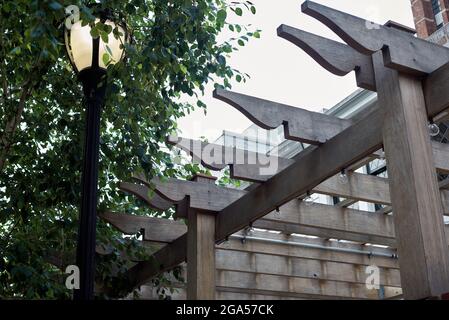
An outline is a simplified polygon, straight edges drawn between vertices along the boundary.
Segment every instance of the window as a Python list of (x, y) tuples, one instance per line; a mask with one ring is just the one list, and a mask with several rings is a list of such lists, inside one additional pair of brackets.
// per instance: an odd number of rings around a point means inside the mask
[(434, 15), (436, 15), (441, 12), (441, 10), (440, 1), (438, 0), (433, 0), (431, 1), (432, 3), (432, 7)]
[(443, 22), (442, 10), (440, 4), (440, 0), (431, 0), (432, 8), (435, 17), (435, 21), (437, 26), (437, 29), (440, 29), (443, 25), (444, 20)]

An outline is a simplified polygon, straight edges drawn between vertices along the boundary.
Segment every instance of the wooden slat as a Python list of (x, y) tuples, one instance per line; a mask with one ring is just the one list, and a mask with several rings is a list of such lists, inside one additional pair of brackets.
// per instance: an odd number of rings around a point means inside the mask
[(386, 65), (399, 71), (422, 75), (431, 73), (449, 61), (449, 49), (439, 45), (415, 37), (409, 33), (390, 27), (378, 25), (371, 22), (319, 4), (311, 1), (305, 1), (302, 6), (302, 11), (307, 14), (315, 18), (330, 28), (341, 38), (353, 48), (362, 53), (369, 55), (380, 50), (384, 50), (386, 54), (384, 58)]
[(340, 179), (339, 175), (334, 176), (319, 185), (313, 189), (313, 192), (324, 194), (332, 196), (336, 196), (380, 204), (391, 204), (389, 192), (388, 179), (364, 174), (348, 172), (347, 175), (347, 181)]
[(280, 207), (280, 215), (276, 213), (271, 213), (265, 216), (263, 220), (276, 222), (281, 221), (285, 223), (297, 224), (302, 226), (317, 227), (330, 230), (335, 230), (366, 235), (370, 235), (376, 238), (376, 243), (390, 245), (394, 243), (394, 229), (392, 216), (382, 215), (345, 208), (318, 204), (308, 204), (301, 201), (292, 201)]
[[(283, 292), (315, 295), (321, 298), (328, 297), (353, 298), (362, 299), (378, 299), (378, 290), (367, 290), (365, 285), (331, 281), (322, 281), (315, 279), (309, 279), (272, 275), (258, 274), (230, 271), (222, 271), (218, 270), (216, 275), (217, 279), (217, 286), (221, 287), (262, 290)], [(397, 294), (401, 293), (401, 289), (397, 289)]]
[(297, 294), (295, 295), (286, 293), (260, 290), (229, 288), (217, 287), (216, 296), (218, 300), (317, 300), (316, 296), (306, 295), (305, 294), (301, 295)]
[(385, 111), (383, 131), (384, 147), (387, 158), (391, 197), (393, 202), (395, 227), (397, 238), (402, 284), (405, 299), (422, 299), (433, 296), (438, 296), (449, 291), (449, 254), (445, 235), (443, 219), (441, 214), (443, 210), (438, 186), (427, 123), (427, 117), (421, 81), (384, 67), (384, 57), (382, 51), (374, 54), (374, 62), (378, 92), (379, 104)]
[(225, 102), (234, 107), (241, 112), (256, 124), (265, 129), (274, 129), (284, 124), (284, 134), (287, 139), (299, 141), (311, 144), (318, 144), (323, 143), (331, 138), (344, 129), (351, 125), (351, 121), (320, 113), (310, 111), (242, 94), (220, 89), (215, 89), (213, 95), (214, 97)]
[[(366, 272), (366, 266), (361, 266), (343, 263), (324, 261), (265, 254), (253, 253), (239, 251), (217, 250), (216, 255), (216, 266), (217, 270), (235, 271), (258, 274), (277, 275), (310, 279), (318, 279), (328, 281), (336, 281), (341, 282), (365, 284), (368, 276)], [(379, 268), (380, 281), (380, 285), (400, 287), (400, 277), (398, 269), (391, 269)]]
[(302, 49), (324, 68), (330, 72), (339, 76), (343, 76), (352, 71), (356, 71), (356, 80), (359, 87), (373, 91), (375, 91), (375, 85), (374, 72), (371, 57), (361, 54), (346, 44), (341, 43), (298, 29), (286, 25), (282, 25), (276, 30), (279, 36), (293, 43)]
[[(364, 266), (375, 265), (382, 268), (393, 269), (399, 269), (398, 260), (388, 257), (369, 255), (371, 251), (386, 252), (394, 252), (391, 250), (383, 250), (366, 246), (319, 239), (308, 239), (304, 238), (294, 239), (292, 237), (288, 240), (309, 244), (311, 246), (302, 246), (280, 243), (272, 243), (268, 241), (258, 241), (247, 239), (244, 244), (238, 239), (231, 238), (226, 242), (217, 246), (217, 249), (226, 249), (234, 251), (241, 251), (254, 254), (257, 253), (314, 260), (352, 264)], [(367, 254), (363, 254), (331, 250), (334, 248), (343, 248), (363, 251)]]
[(257, 228), (271, 230), (280, 231), (286, 234), (300, 234), (319, 237), (325, 239), (337, 239), (353, 241), (363, 243), (372, 243), (385, 245), (393, 247), (396, 245), (395, 240), (377, 236), (348, 232), (335, 229), (325, 229), (317, 226), (313, 227), (295, 224), (279, 221), (260, 219), (253, 223), (253, 226)]

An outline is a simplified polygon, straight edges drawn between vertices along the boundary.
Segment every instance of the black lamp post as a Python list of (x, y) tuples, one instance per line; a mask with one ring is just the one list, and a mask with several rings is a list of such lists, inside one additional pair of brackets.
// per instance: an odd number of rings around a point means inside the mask
[(100, 37), (93, 38), (90, 33), (91, 29), (90, 25), (82, 26), (80, 21), (73, 24), (70, 29), (66, 29), (65, 36), (66, 48), (73, 67), (78, 74), (79, 78), (83, 85), (86, 102), (86, 112), (85, 135), (84, 154), (82, 178), (82, 200), (80, 210), (80, 221), (78, 235), (76, 262), (80, 272), (80, 288), (74, 291), (74, 300), (92, 300), (94, 296), (96, 234), (97, 198), (100, 128), (101, 109), (104, 102), (105, 93), (106, 71), (107, 65), (115, 63), (122, 59), (124, 51), (122, 45), (127, 39), (126, 28), (102, 16), (101, 21), (113, 28), (117, 27), (121, 34), (117, 39), (113, 34), (109, 34), (108, 43), (103, 42)]

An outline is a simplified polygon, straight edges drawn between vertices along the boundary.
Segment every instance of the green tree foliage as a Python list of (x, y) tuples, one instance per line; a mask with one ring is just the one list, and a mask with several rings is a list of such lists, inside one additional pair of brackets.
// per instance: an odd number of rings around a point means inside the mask
[[(73, 262), (73, 254), (75, 250), (83, 148), (84, 112), (81, 87), (65, 54), (64, 35), (65, 8), (70, 5), (78, 5), (82, 22), (92, 24), (92, 35), (104, 38), (114, 36), (116, 31), (100, 23), (95, 24), (95, 15), (88, 1), (4, 0), (0, 2), (0, 286), (0, 298), (70, 298), (71, 292), (64, 285), (64, 267)], [(228, 66), (225, 58), (252, 37), (259, 38), (259, 31), (251, 31), (244, 25), (226, 23), (229, 17), (255, 13), (255, 8), (250, 1), (198, 0), (194, 1), (178, 0), (105, 0), (100, 2), (100, 7), (110, 9), (117, 18), (125, 21), (132, 34), (133, 41), (125, 45), (126, 59), (108, 68), (107, 100), (102, 115), (99, 186), (100, 194), (100, 210), (107, 209), (138, 214), (155, 215), (137, 200), (119, 192), (116, 187), (118, 181), (128, 180), (133, 172), (144, 172), (148, 178), (155, 176), (187, 176), (201, 169), (197, 166), (176, 165), (163, 142), (168, 134), (176, 129), (176, 119), (191, 111), (194, 107), (206, 107), (200, 99), (207, 83), (212, 81), (220, 86), (229, 87), (231, 79), (242, 80), (247, 76)], [(143, 254), (136, 236), (125, 239), (121, 234), (99, 220), (97, 230), (98, 244), (106, 249), (107, 253), (98, 257), (97, 278), (106, 285), (128, 267), (122, 253), (135, 257)], [(236, 33), (236, 37), (219, 44), (216, 37), (225, 27)], [(197, 106), (183, 102), (187, 96), (197, 97)]]

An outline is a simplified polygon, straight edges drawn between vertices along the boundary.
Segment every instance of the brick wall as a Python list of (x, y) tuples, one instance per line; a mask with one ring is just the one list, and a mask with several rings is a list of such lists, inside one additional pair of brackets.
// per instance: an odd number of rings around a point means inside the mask
[[(427, 38), (437, 30), (434, 13), (432, 9), (432, 4), (431, 0), (411, 0), (412, 11), (416, 28), (417, 33), (418, 37)], [(439, 0), (442, 11), (443, 19), (446, 25), (449, 21), (449, 0)]]

